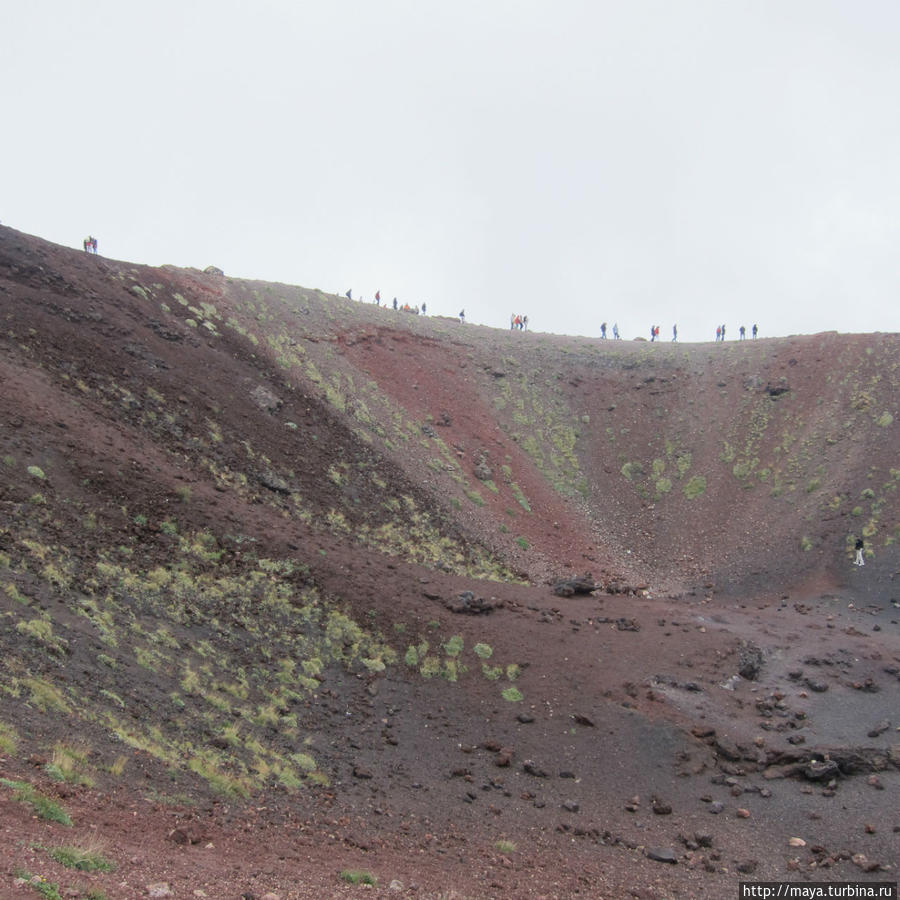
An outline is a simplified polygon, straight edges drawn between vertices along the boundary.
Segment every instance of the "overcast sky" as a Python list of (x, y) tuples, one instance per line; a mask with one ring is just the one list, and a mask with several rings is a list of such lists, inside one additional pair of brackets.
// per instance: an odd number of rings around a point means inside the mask
[(900, 331), (900, 2), (893, 0), (286, 0), (96, 0), (5, 3), (0, 33), (3, 133), (0, 149), (0, 222), (78, 249), (87, 233), (97, 236), (101, 255), (155, 265), (220, 266), (230, 275), (280, 281), (372, 299), (374, 292), (454, 316), (463, 306), (470, 321), (508, 328), (510, 312), (527, 313), (534, 330), (597, 336), (604, 320), (632, 338), (658, 323), (666, 340), (677, 322), (682, 340), (712, 340), (720, 322), (736, 338), (739, 325), (758, 322), (762, 336), (823, 331)]

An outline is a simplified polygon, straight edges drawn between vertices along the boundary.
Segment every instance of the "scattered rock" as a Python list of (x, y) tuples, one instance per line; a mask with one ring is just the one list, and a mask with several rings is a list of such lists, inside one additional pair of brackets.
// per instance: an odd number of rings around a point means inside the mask
[(876, 738), (890, 729), (891, 725), (890, 720), (884, 719), (866, 733), (869, 738)]
[(265, 411), (270, 412), (274, 412), (281, 408), (283, 401), (269, 389), (263, 385), (259, 385), (250, 392), (250, 397), (256, 406)]
[(742, 678), (749, 680), (757, 680), (763, 663), (763, 653), (761, 649), (751, 642), (746, 642), (742, 647), (739, 660), (738, 673)]
[(856, 853), (851, 856), (852, 863), (865, 872), (873, 872), (878, 871), (881, 867), (879, 863), (870, 861), (866, 855), (862, 853)]
[(741, 747), (732, 740), (724, 735), (715, 739), (714, 746), (719, 755), (730, 761), (737, 761), (743, 758), (744, 753)]
[(481, 481), (486, 482), (492, 480), (493, 476), (493, 471), (488, 462), (487, 452), (482, 450), (478, 452), (473, 470), (475, 477)]
[(261, 485), (274, 493), (288, 495), (292, 492), (290, 486), (282, 477), (271, 471), (264, 471), (258, 475), (258, 480)]
[(146, 888), (148, 897), (153, 898), (164, 898), (173, 897), (174, 895), (168, 883), (160, 882), (148, 884)]
[(821, 781), (833, 778), (841, 774), (839, 764), (832, 759), (819, 760), (813, 759), (801, 770), (804, 777), (812, 781)]
[(554, 593), (559, 596), (572, 596), (576, 594), (589, 594), (596, 590), (600, 590), (602, 586), (595, 582), (590, 572), (582, 575), (556, 581), (553, 588)]
[(188, 845), (199, 844), (205, 840), (205, 835), (196, 823), (189, 823), (177, 827), (168, 832), (167, 837), (170, 840), (179, 845)]
[(646, 854), (649, 859), (660, 862), (672, 864), (677, 864), (678, 859), (676, 851), (671, 848), (648, 848)]
[(462, 591), (456, 598), (444, 602), (445, 607), (453, 613), (477, 615), (489, 613), (503, 605), (502, 601), (495, 598), (485, 599), (477, 596), (471, 591)]

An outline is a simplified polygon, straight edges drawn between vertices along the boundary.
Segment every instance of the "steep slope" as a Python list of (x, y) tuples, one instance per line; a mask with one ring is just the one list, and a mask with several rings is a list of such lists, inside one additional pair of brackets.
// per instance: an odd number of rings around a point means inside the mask
[[(356, 303), (319, 291), (170, 267), (156, 269), (90, 256), (0, 227), (0, 510), (0, 609), (3, 613), (0, 736), (7, 782), (28, 781), (78, 807), (85, 822), (103, 817), (104, 793), (124, 805), (105, 815), (120, 832), (138, 797), (161, 842), (135, 878), (167, 875), (189, 890), (194, 859), (171, 859), (162, 849), (175, 821), (230, 842), (255, 807), (267, 808), (258, 827), (272, 847), (240, 846), (250, 868), (263, 860), (284, 896), (304, 896), (279, 862), (304, 834), (310, 836), (310, 896), (341, 895), (326, 849), (337, 832), (343, 858), (373, 856), (387, 869), (435, 890), (474, 883), (473, 896), (569, 896), (586, 886), (618, 891), (630, 882), (654, 891), (659, 874), (634, 863), (647, 846), (702, 831), (695, 779), (736, 777), (854, 746), (859, 770), (895, 776), (889, 729), (863, 740), (896, 700), (897, 624), (892, 620), (900, 518), (896, 440), (899, 336), (830, 334), (711, 345), (615, 342), (500, 331)], [(754, 810), (772, 829), (751, 840), (729, 825), (716, 834), (716, 858), (679, 843), (682, 866), (658, 889), (711, 897), (751, 855), (772, 878), (783, 872), (785, 829), (801, 827), (794, 797)], [(588, 597), (561, 599), (547, 585), (589, 570), (603, 589)], [(636, 821), (625, 800), (667, 794), (678, 812)], [(810, 665), (831, 666), (827, 708), (815, 707), (805, 686)], [(722, 688), (757, 650), (764, 661), (749, 694)], [(213, 894), (255, 886), (201, 865)], [(493, 845), (501, 836), (529, 844), (535, 853), (514, 863)], [(856, 536), (867, 539), (865, 572), (849, 565)], [(837, 821), (820, 839), (830, 852), (844, 845)], [(868, 848), (890, 865), (888, 828)], [(573, 854), (565, 875), (553, 868)]]

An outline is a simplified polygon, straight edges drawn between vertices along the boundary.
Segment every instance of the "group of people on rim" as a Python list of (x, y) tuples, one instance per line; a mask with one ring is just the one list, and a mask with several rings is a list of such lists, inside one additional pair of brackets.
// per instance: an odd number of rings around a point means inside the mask
[(517, 329), (520, 330), (527, 330), (528, 320), (528, 316), (513, 313), (510, 317), (510, 329), (513, 330)]
[(88, 236), (83, 242), (84, 251), (88, 253), (97, 254), (98, 250), (97, 249), (97, 239), (92, 236)]
[[(612, 331), (614, 340), (617, 340), (621, 339), (617, 323), (614, 323)], [(607, 339), (607, 323), (604, 321), (601, 325), (601, 339)]]
[[(650, 340), (653, 342), (660, 340), (660, 326), (656, 325), (652, 325), (650, 329)], [(725, 341), (726, 329), (725, 324), (717, 326), (716, 332), (716, 342)], [(600, 333), (601, 339), (607, 339), (608, 326), (605, 320), (600, 327)], [(612, 330), (612, 337), (617, 340), (621, 339), (618, 324), (614, 323)], [(677, 342), (678, 338), (678, 323), (672, 325), (672, 342)], [(745, 340), (747, 331), (745, 326), (741, 325), (739, 329), (740, 340)], [(754, 324), (751, 329), (752, 338), (756, 339), (758, 335), (758, 325)]]
[[(726, 339), (726, 328), (725, 323), (716, 327), (716, 342), (724, 342)], [(746, 327), (742, 324), (739, 328), (739, 340), (746, 340)], [(758, 325), (754, 323), (751, 329), (752, 338), (756, 339), (758, 335)]]
[[(421, 306), (417, 305), (413, 306), (407, 303), (400, 305), (397, 298), (393, 297), (392, 308), (395, 310), (399, 310), (416, 315), (427, 315), (427, 305), (423, 302)], [(373, 303), (377, 306), (381, 306), (381, 296), (380, 289), (375, 292)], [(344, 293), (348, 300), (353, 300), (352, 291), (352, 287)], [(359, 297), (359, 303), (365, 302), (363, 297)]]

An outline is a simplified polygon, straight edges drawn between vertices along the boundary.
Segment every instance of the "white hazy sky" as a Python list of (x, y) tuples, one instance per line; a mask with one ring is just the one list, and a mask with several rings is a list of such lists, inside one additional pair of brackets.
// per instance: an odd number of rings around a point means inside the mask
[(667, 340), (676, 321), (682, 340), (712, 340), (716, 324), (726, 322), (730, 338), (757, 320), (762, 336), (823, 331), (900, 331), (900, 3), (895, 0), (259, 0), (89, 0), (6, 0), (0, 21), (3, 138), (0, 142), (0, 220), (5, 224), (75, 248), (91, 232), (102, 255), (154, 265), (220, 266), (230, 275), (285, 282), (372, 299), (374, 292), (454, 316), (464, 306), (470, 321), (507, 328), (511, 311), (527, 313), (535, 330), (597, 336), (601, 322), (618, 323), (625, 337), (646, 336), (655, 322)]

